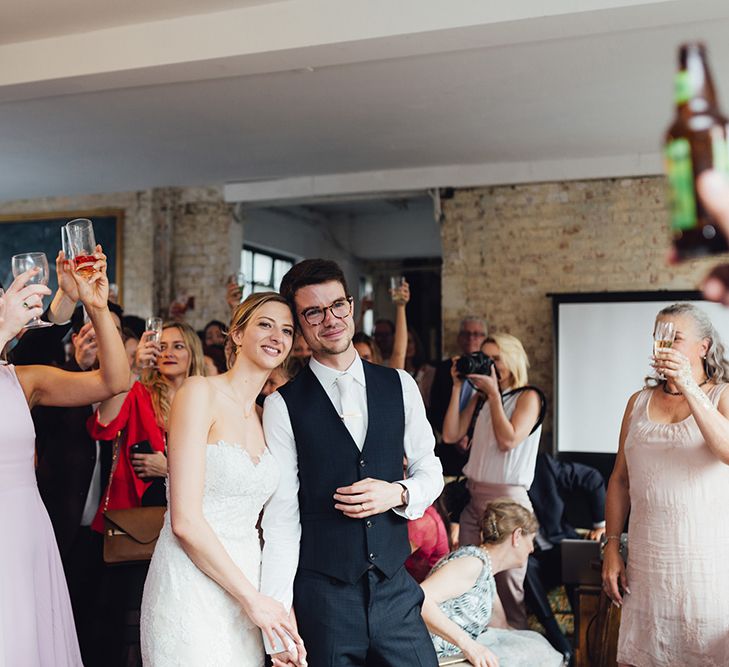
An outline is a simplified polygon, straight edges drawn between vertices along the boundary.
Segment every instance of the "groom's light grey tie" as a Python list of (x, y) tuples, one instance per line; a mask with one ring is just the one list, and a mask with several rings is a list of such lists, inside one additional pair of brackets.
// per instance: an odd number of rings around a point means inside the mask
[(354, 387), (354, 379), (352, 375), (347, 372), (337, 377), (336, 382), (339, 391), (341, 411), (340, 416), (352, 437), (357, 447), (361, 450), (363, 446), (363, 426), (364, 428), (363, 417), (356, 394), (356, 387)]

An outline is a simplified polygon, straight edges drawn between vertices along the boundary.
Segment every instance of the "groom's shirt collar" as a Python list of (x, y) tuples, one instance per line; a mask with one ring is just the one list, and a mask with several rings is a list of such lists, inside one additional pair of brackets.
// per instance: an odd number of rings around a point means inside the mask
[(358, 383), (364, 388), (366, 385), (363, 364), (361, 359), (357, 353), (353, 362), (344, 372), (324, 365), (319, 362), (311, 356), (309, 364), (311, 370), (325, 389), (329, 389), (334, 386), (338, 377), (345, 373), (349, 373), (354, 379)]

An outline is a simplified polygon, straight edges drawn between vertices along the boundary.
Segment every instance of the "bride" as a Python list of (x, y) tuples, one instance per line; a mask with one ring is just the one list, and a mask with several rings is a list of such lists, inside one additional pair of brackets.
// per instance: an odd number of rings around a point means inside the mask
[(255, 400), (271, 370), (282, 364), (290, 353), (294, 330), (292, 312), (284, 299), (274, 292), (251, 294), (234, 312), (229, 335), (232, 342), (231, 369), (221, 376), (188, 378), (177, 393), (170, 413), (169, 450), (169, 506), (146, 580), (141, 613), (141, 638), (143, 661), (146, 667), (165, 667), (173, 665), (259, 667), (264, 665), (263, 631), (271, 645), (286, 645), (298, 664), (305, 664), (305, 652), (292, 615), (278, 602), (258, 592), (261, 554), (257, 522), (262, 508), (278, 484), (279, 472), (274, 459), (266, 447)]

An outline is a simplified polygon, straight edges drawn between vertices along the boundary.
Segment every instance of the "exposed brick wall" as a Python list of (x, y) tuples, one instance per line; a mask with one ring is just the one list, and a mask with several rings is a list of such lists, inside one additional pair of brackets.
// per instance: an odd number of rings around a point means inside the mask
[(224, 202), (220, 188), (159, 188), (145, 191), (0, 202), (0, 215), (47, 213), (116, 208), (124, 211), (122, 296), (126, 312), (144, 317), (167, 310), (170, 301), (179, 294), (188, 293), (196, 297), (195, 309), (188, 314), (188, 321), (198, 328), (212, 318), (227, 319), (228, 311), (224, 301), (224, 281), (226, 276), (238, 268), (234, 265), (236, 253), (231, 252), (231, 243), (241, 246), (240, 226), (234, 221), (231, 207)]
[(464, 315), (473, 313), (486, 316), (490, 329), (509, 332), (522, 340), (531, 360), (530, 381), (547, 390), (551, 404), (553, 360), (552, 314), (550, 292), (622, 291), (695, 288), (716, 259), (706, 259), (669, 267), (664, 263), (668, 240), (664, 182), (660, 177), (458, 189), (453, 199), (444, 202), (442, 292), (445, 353), (452, 355), (459, 321)]

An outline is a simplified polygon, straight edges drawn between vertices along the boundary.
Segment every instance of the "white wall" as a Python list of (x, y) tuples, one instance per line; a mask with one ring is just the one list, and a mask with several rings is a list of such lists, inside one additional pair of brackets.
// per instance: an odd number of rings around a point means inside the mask
[(336, 223), (335, 233), (344, 235), (347, 227), (346, 234), (351, 247), (357, 256), (363, 259), (398, 259), (410, 257), (441, 257), (442, 251), (439, 226), (434, 219), (431, 198), (407, 199), (407, 208), (399, 209), (392, 206), (390, 211), (371, 213), (366, 207), (363, 214), (356, 213), (345, 217), (336, 217), (332, 220)]

